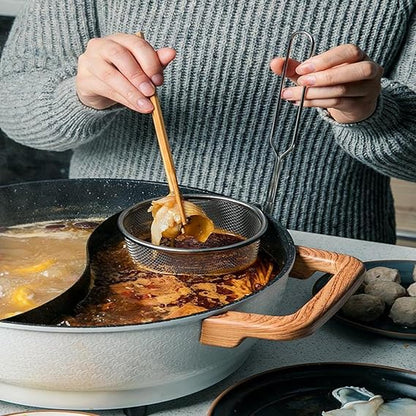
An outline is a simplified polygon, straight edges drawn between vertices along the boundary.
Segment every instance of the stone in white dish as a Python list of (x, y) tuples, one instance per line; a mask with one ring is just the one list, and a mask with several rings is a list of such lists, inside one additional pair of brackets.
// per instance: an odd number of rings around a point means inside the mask
[(389, 316), (396, 324), (407, 327), (416, 327), (416, 297), (401, 297), (396, 300), (393, 304), (390, 311)]
[(407, 295), (406, 289), (399, 284), (393, 281), (373, 281), (365, 286), (364, 290), (366, 294), (372, 295), (377, 297), (381, 299), (389, 306), (393, 304), (396, 299)]
[(377, 297), (367, 294), (357, 294), (350, 297), (341, 310), (344, 316), (356, 320), (367, 322), (373, 321), (382, 315), (384, 311), (385, 307), (384, 301)]
[(409, 287), (408, 285), (407, 292), (410, 297), (411, 296), (416, 296), (416, 282), (414, 283), (412, 283)]
[(382, 266), (378, 266), (367, 270), (364, 276), (364, 284), (368, 284), (374, 281), (390, 281), (394, 282), (399, 283), (401, 282), (401, 278), (400, 273), (397, 269), (389, 268)]

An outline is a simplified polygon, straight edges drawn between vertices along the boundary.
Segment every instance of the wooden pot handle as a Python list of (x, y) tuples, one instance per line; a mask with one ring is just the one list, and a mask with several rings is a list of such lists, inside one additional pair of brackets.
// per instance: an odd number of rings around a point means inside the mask
[(200, 342), (207, 345), (226, 347), (234, 347), (240, 344), (244, 338), (250, 337), (273, 340), (290, 340), (307, 336), (313, 333), (339, 310), (351, 294), (357, 290), (362, 281), (365, 268), (362, 262), (353, 257), (328, 251), (297, 246), (297, 254), (294, 266), (289, 274), (293, 277), (305, 279), (311, 276), (316, 271), (326, 272), (334, 275), (324, 287), (311, 299), (297, 311), (291, 315), (281, 316), (272, 316), (231, 311), (205, 319), (202, 323)]

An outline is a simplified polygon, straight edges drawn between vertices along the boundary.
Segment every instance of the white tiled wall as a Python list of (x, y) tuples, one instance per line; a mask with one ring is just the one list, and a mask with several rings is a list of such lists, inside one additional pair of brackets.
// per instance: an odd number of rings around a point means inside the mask
[(0, 15), (7, 16), (15, 16), (21, 6), (26, 2), (24, 1), (31, 1), (29, 0), (0, 0)]

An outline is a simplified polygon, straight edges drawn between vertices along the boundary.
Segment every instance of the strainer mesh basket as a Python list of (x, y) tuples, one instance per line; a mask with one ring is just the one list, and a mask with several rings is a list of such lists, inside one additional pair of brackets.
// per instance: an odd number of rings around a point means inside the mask
[(119, 217), (118, 222), (119, 228), (124, 236), (129, 253), (133, 260), (140, 266), (148, 270), (166, 274), (204, 274), (215, 275), (231, 273), (245, 269), (255, 262), (257, 257), (261, 238), (267, 227), (267, 219), (261, 210), (249, 204), (225, 197), (206, 195), (184, 195), (185, 199), (201, 207), (210, 219), (214, 222), (216, 230), (240, 236), (245, 240), (223, 247), (197, 249), (176, 248), (154, 245), (150, 243), (150, 228), (152, 221), (152, 215), (148, 211), (152, 200), (144, 201), (122, 212)]

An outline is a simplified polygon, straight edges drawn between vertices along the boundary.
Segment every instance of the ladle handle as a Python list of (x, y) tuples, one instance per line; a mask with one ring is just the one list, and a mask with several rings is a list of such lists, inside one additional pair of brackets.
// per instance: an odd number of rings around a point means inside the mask
[[(153, 121), (159, 146), (165, 170), (167, 178), (170, 194), (174, 195), (179, 209), (182, 225), (186, 225), (187, 222), (181, 193), (179, 189), (176, 172), (166, 130), (159, 99), (156, 92), (150, 99), (154, 107), (152, 114)], [(136, 35), (144, 40), (144, 36), (143, 32), (137, 32)]]
[(299, 310), (292, 314), (284, 316), (273, 316), (231, 311), (205, 319), (202, 324), (200, 342), (204, 344), (231, 348), (240, 344), (244, 338), (250, 337), (273, 340), (290, 340), (307, 336), (313, 333), (338, 311), (343, 305), (350, 295), (356, 291), (362, 282), (365, 269), (363, 263), (354, 257), (333, 252), (298, 246), (295, 264), (291, 273), (293, 277), (305, 279), (309, 277), (316, 271), (326, 272), (334, 275), (326, 285), (303, 306)]

